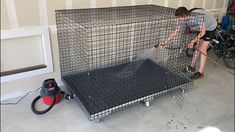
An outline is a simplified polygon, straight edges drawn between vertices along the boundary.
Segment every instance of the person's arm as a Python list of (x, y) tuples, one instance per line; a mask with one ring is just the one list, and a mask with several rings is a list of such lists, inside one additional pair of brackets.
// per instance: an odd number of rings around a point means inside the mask
[(194, 43), (200, 40), (200, 38), (204, 36), (206, 32), (205, 24), (203, 23), (200, 27), (201, 30), (199, 34), (189, 43), (188, 47), (191, 48), (193, 47)]
[(167, 35), (169, 36), (165, 38), (163, 42), (158, 45), (160, 46), (165, 46), (168, 42), (169, 44), (170, 39), (171, 40), (176, 36), (180, 29), (180, 26), (177, 26), (175, 30), (176, 31), (171, 32), (171, 34)]

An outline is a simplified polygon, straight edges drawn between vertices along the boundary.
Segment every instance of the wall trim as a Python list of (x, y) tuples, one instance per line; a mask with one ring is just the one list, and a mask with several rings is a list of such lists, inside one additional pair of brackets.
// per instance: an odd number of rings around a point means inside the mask
[(5, 0), (6, 4), (7, 11), (9, 22), (11, 28), (18, 28), (19, 27), (18, 22), (16, 11), (15, 7), (15, 3), (14, 0)]
[(204, 10), (206, 5), (206, 0), (203, 0), (202, 7)]
[(229, 0), (224, 0), (223, 7), (223, 9), (222, 14), (225, 15), (227, 11), (228, 3), (229, 5)]
[[(8, 103), (4, 101), (7, 101), (13, 99), (19, 98), (22, 97), (30, 91), (35, 91), (37, 89), (35, 86), (35, 89), (30, 88), (32, 89), (27, 91), (19, 90), (5, 94), (0, 96), (1, 100), (1, 103)], [(58, 85), (61, 89), (63, 91), (65, 91), (65, 86), (63, 82), (61, 81), (57, 81), (56, 79), (56, 81)], [(38, 90), (37, 92), (33, 92), (28, 95), (33, 94), (38, 94), (39, 92)], [(37, 87), (39, 88), (40, 86)]]
[(219, 8), (215, 9), (206, 9), (206, 11), (208, 11), (212, 13), (215, 13), (216, 12), (220, 14), (220, 19), (219, 17), (220, 21), (223, 15), (224, 15), (223, 12), (224, 9), (222, 8)]
[(136, 5), (136, 0), (131, 0), (131, 5)]
[(117, 5), (117, 0), (112, 0), (112, 7), (116, 7)]
[(48, 20), (47, 7), (46, 0), (38, 0), (39, 5), (39, 9), (40, 21), (41, 26), (47, 26), (48, 24)]
[(167, 7), (168, 7), (168, 0), (164, 0), (164, 6)]
[(8, 39), (24, 37), (37, 36), (41, 36), (42, 40), (43, 54), (44, 60), (47, 67), (45, 68), (29, 71), (24, 72), (11, 75), (3, 76), (1, 78), (1, 83), (3, 82), (7, 82), (21, 79), (38, 75), (40, 75), (53, 72), (53, 67), (51, 49), (50, 40), (49, 29), (46, 27), (36, 27), (32, 28), (32, 27), (30, 28), (23, 28), (8, 30), (2, 30), (1, 33), (1, 40), (4, 39)]
[(183, 0), (179, 0), (178, 5), (179, 7), (183, 5)]
[(90, 8), (96, 8), (96, 0), (90, 0)]
[(205, 9), (208, 11), (212, 11), (213, 12), (218, 11), (222, 11), (224, 9), (222, 8), (217, 8), (215, 9)]
[(73, 9), (73, 0), (66, 0), (66, 9)]
[(153, 4), (153, 0), (149, 0), (148, 3), (149, 4)]
[(57, 30), (56, 25), (50, 25), (48, 26), (51, 33), (57, 33)]
[(191, 4), (190, 7), (191, 9), (194, 8), (195, 2), (195, 0), (191, 0)]
[(12, 99), (20, 97), (23, 97), (25, 93), (22, 91), (16, 91), (3, 95), (1, 95), (1, 102), (2, 102)]
[(212, 9), (217, 9), (215, 8), (216, 6), (216, 0), (213, 0), (212, 6), (213, 5)]

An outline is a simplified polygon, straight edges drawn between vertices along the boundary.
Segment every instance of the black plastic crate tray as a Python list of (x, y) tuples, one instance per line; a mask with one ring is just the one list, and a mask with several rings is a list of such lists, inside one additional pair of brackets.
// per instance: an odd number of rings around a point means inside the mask
[[(93, 115), (102, 111), (118, 106), (137, 99), (156, 93), (177, 87), (178, 86), (191, 82), (192, 81), (179, 75), (169, 70), (164, 67), (159, 65), (148, 59), (142, 63), (142, 64), (134, 73), (132, 76), (126, 77), (120, 77), (119, 73), (123, 68), (127, 67), (130, 63), (123, 64), (103, 69), (99, 69), (90, 71), (88, 76), (88, 72), (85, 72), (74, 75), (67, 76), (63, 77), (63, 78), (67, 85), (71, 88), (74, 93), (79, 99), (85, 108), (87, 112), (91, 115)], [(140, 63), (138, 62), (131, 62), (134, 63)]]

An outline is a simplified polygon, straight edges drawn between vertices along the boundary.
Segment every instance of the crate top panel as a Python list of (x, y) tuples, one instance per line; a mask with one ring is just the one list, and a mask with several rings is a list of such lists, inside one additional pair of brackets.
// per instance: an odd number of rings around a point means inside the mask
[(139, 5), (137, 6), (126, 6), (118, 7), (100, 8), (78, 9), (60, 10), (56, 10), (56, 16), (57, 24), (62, 24), (65, 26), (67, 26), (63, 24), (67, 24), (75, 26), (81, 26), (85, 28), (100, 27), (106, 26), (110, 26), (126, 24), (145, 22), (155, 21), (159, 20), (163, 20), (174, 19), (175, 17), (175, 9), (171, 8), (154, 5)]

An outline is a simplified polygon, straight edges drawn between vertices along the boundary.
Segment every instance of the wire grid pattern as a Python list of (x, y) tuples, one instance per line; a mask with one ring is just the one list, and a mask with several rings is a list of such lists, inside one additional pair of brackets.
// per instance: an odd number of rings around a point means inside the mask
[[(175, 9), (152, 5), (141, 5), (137, 6), (119, 7), (90, 9), (60, 10), (56, 11), (56, 20), (59, 46), (61, 70), (62, 77), (72, 90), (76, 94), (86, 110), (88, 117), (94, 119), (100, 117), (105, 109), (112, 109), (116, 105), (120, 106), (120, 104), (115, 104), (120, 100), (126, 104), (135, 100), (141, 101), (150, 99), (156, 96), (149, 96), (169, 89), (173, 89), (180, 86), (190, 86), (191, 83), (187, 82), (189, 75), (182, 72), (182, 68), (190, 65), (191, 59), (186, 57), (184, 52), (189, 42), (197, 35), (185, 33), (185, 24), (174, 17)], [(147, 69), (142, 70), (143, 71), (156, 74), (149, 77), (150, 81), (143, 81), (142, 89), (145, 96), (134, 96), (135, 93), (130, 93), (124, 96), (126, 90), (119, 92), (121, 96), (102, 95), (102, 91), (106, 91), (115, 87), (124, 88), (132, 88), (143, 78), (148, 75), (142, 76), (141, 69), (146, 62), (146, 59), (151, 61), (163, 68), (160, 75), (155, 72)], [(164, 41), (166, 37), (170, 35), (180, 25), (180, 32), (163, 48), (158, 47), (145, 55), (144, 51), (148, 52), (155, 45)], [(165, 89), (155, 87), (155, 92), (149, 94), (147, 89), (152, 85), (154, 76), (156, 76), (156, 84), (162, 81)], [(203, 19), (203, 15), (194, 12), (190, 18), (191, 23), (195, 21), (202, 23)], [(108, 70), (110, 68), (125, 65), (115, 72)], [(102, 96), (108, 96), (113, 97), (115, 101), (108, 101)], [(75, 87), (82, 83), (79, 87)], [(124, 71), (124, 74), (119, 74)], [(103, 87), (96, 88), (102, 85)], [(173, 74), (178, 76), (172, 76)], [(124, 107), (130, 107), (128, 105)]]
[(83, 26), (89, 28), (108, 26), (115, 25), (119, 25), (131, 23), (148, 22), (152, 20), (160, 20), (165, 19), (174, 18), (175, 9), (171, 8), (169, 8), (153, 5), (142, 5), (138, 6), (128, 6), (120, 7), (102, 8), (96, 9), (98, 8), (86, 9), (80, 9), (64, 10), (60, 10), (56, 11), (56, 12), (64, 17), (66, 17), (72, 21), (76, 23), (78, 23)]
[[(138, 99), (143, 98), (149, 95), (163, 91), (168, 91), (173, 88), (180, 85), (190, 83), (190, 80), (183, 78), (178, 75), (155, 63), (147, 58), (137, 72), (133, 76), (126, 78), (120, 78), (117, 76), (112, 76), (128, 64), (124, 64), (104, 69), (93, 70), (90, 80), (93, 85), (89, 86), (86, 76), (86, 72), (70, 76), (64, 77), (65, 81), (70, 84), (71, 88), (72, 86), (74, 90), (80, 90), (75, 92), (81, 94), (83, 98), (81, 100), (91, 115), (101, 112), (132, 101)], [(145, 98), (146, 101), (149, 98)], [(168, 82), (165, 81), (167, 78)]]

